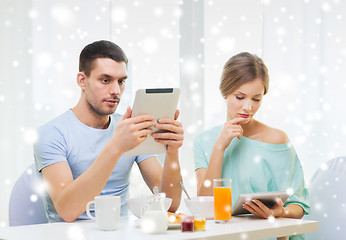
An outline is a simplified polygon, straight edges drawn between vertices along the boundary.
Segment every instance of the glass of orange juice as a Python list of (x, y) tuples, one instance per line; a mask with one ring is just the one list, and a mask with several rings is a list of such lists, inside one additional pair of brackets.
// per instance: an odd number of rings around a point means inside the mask
[(231, 185), (232, 181), (231, 179), (227, 179), (221, 178), (223, 179), (213, 179), (214, 202), (214, 218), (216, 223), (226, 223), (230, 222), (232, 215), (232, 208), (231, 210), (232, 202), (232, 190)]

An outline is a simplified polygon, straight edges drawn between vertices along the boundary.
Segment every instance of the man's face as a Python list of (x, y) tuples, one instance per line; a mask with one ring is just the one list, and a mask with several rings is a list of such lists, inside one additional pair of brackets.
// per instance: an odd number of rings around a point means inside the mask
[(95, 114), (103, 116), (108, 115), (114, 113), (119, 103), (122, 94), (125, 88), (125, 80), (127, 79), (127, 75), (126, 64), (123, 62), (117, 62), (109, 58), (97, 58), (93, 63), (93, 67), (90, 73), (90, 76), (85, 76), (85, 89), (84, 87), (85, 98), (90, 110)]

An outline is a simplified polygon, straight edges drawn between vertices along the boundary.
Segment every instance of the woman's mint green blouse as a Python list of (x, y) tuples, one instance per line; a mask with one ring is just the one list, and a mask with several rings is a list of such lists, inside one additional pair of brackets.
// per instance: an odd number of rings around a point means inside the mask
[[(222, 178), (232, 178), (232, 204), (234, 204), (239, 195), (243, 193), (272, 192), (270, 191), (283, 191), (288, 190), (293, 193), (285, 203), (285, 206), (292, 203), (296, 204), (302, 207), (307, 215), (310, 211), (308, 191), (305, 186), (304, 179), (303, 170), (294, 148), (291, 143), (283, 144), (270, 144), (257, 141), (247, 138), (243, 136), (240, 140), (238, 138), (234, 138), (226, 150), (224, 156), (222, 172)], [(196, 138), (194, 142), (194, 152), (195, 170), (202, 168), (207, 168), (214, 144), (222, 130), (223, 125), (215, 127), (200, 134)]]

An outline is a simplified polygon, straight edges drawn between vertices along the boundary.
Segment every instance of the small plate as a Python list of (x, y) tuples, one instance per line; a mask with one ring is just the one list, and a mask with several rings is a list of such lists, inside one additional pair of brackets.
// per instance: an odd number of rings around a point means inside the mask
[(180, 229), (181, 225), (180, 223), (173, 224), (169, 223), (168, 225), (168, 229)]
[[(168, 229), (180, 229), (181, 225), (180, 223), (173, 224), (169, 223), (168, 225)], [(134, 226), (138, 228), (140, 228), (140, 219), (136, 219), (134, 222)]]

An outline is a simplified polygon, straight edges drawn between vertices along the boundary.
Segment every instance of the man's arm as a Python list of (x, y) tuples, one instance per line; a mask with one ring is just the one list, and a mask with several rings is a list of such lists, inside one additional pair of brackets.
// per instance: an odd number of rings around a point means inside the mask
[(157, 157), (150, 157), (138, 163), (138, 166), (142, 176), (145, 182), (151, 191), (152, 192), (153, 192), (153, 188), (156, 186), (160, 188), (162, 176), (162, 170), (163, 168), (160, 162)]
[[(165, 192), (167, 197), (174, 199), (169, 210), (175, 212), (178, 208), (180, 204), (182, 190), (179, 183), (182, 179), (180, 171), (179, 156), (178, 150), (182, 146), (184, 137), (184, 131), (181, 123), (177, 121), (179, 114), (179, 110), (177, 110), (175, 114), (174, 119), (159, 119), (158, 123), (154, 126), (157, 128), (165, 131), (152, 134), (155, 140), (159, 143), (167, 145), (167, 149), (166, 154), (164, 165), (162, 171), (160, 186), (160, 191)], [(158, 177), (149, 172), (145, 174), (149, 177)], [(160, 173), (154, 173), (157, 175)]]
[(160, 192), (165, 192), (167, 197), (173, 200), (171, 205), (169, 211), (174, 212), (177, 210), (180, 204), (181, 194), (181, 188), (179, 184), (182, 178), (181, 177), (179, 164), (171, 163), (178, 160), (178, 158), (169, 159), (165, 158), (164, 168), (161, 164), (157, 157), (151, 157), (147, 159), (142, 161), (138, 165), (143, 178), (147, 185), (152, 192), (155, 186), (159, 186)]
[(67, 162), (59, 162), (42, 169), (43, 180), (47, 183), (47, 190), (51, 198), (57, 212), (66, 222), (72, 222), (84, 212), (86, 204), (96, 196), (100, 194), (120, 156), (109, 149), (106, 146), (105, 149), (88, 169), (76, 179), (74, 181), (70, 167)]
[(118, 123), (115, 131), (112, 137), (90, 167), (82, 174), (73, 181), (72, 173), (68, 163), (64, 162), (55, 163), (42, 169), (43, 178), (48, 186), (47, 190), (59, 215), (67, 222), (72, 222), (83, 213), (87, 202), (94, 199), (94, 197), (99, 195), (107, 182), (118, 160), (123, 153), (135, 147), (145, 140), (147, 135), (152, 133), (152, 130), (146, 128), (155, 125), (152, 116), (146, 115), (130, 118), (132, 109), (128, 108), (123, 118)]
[(178, 151), (176, 153), (172, 154), (166, 154), (162, 175), (161, 187), (162, 191), (166, 193), (167, 197), (169, 197), (173, 199), (172, 204), (169, 210), (169, 211), (174, 212), (178, 209), (180, 204), (181, 198), (181, 194), (182, 190), (180, 184), (182, 181), (179, 162)]

